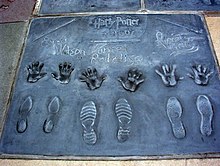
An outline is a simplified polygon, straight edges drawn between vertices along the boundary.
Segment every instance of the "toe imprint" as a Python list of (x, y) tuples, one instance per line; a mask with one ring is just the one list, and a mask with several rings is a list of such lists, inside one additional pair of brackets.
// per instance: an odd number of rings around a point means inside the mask
[(129, 124), (131, 123), (132, 115), (132, 111), (131, 107), (126, 99), (119, 99), (116, 104), (115, 110), (117, 118), (118, 118), (119, 123), (119, 127), (117, 135), (118, 141), (123, 142), (125, 142), (128, 138), (130, 134), (130, 126)]
[(22, 133), (26, 131), (28, 125), (27, 118), (29, 114), (30, 110), (31, 111), (33, 103), (31, 96), (30, 96), (28, 97), (27, 97), (21, 105), (19, 109), (19, 116), (20, 116), (18, 121), (17, 124), (17, 131), (20, 133)]
[(51, 101), (48, 106), (48, 110), (49, 114), (47, 118), (44, 123), (43, 129), (45, 133), (49, 133), (52, 132), (53, 129), (57, 120), (57, 115), (58, 117), (57, 113), (59, 112), (60, 108), (60, 102), (58, 97), (54, 97)]
[(92, 145), (96, 143), (97, 139), (97, 137), (93, 127), (96, 119), (97, 111), (95, 104), (93, 101), (88, 101), (90, 102), (86, 102), (83, 106), (80, 113), (80, 117), (81, 125), (82, 125), (84, 130), (83, 133), (83, 139), (86, 144), (88, 144)]
[(199, 112), (201, 116), (201, 119), (200, 130), (202, 134), (202, 135), (207, 136), (211, 135), (213, 128), (212, 130), (212, 125), (213, 113), (214, 115), (211, 103), (208, 97), (204, 95), (199, 95), (197, 99), (196, 106), (197, 104), (197, 109)]
[(186, 133), (185, 134), (185, 129), (181, 120), (182, 110), (182, 108), (180, 102), (176, 99), (178, 98), (172, 97), (168, 99), (167, 106), (167, 115), (171, 124), (173, 133), (176, 138), (180, 139), (185, 137)]

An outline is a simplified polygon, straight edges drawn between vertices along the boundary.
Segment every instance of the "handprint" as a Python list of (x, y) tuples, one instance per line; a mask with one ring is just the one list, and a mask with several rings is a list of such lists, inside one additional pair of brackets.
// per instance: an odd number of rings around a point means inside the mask
[(65, 62), (60, 64), (59, 65), (59, 76), (58, 73), (53, 73), (51, 74), (53, 78), (57, 80), (62, 84), (67, 84), (69, 83), (71, 74), (74, 69), (71, 64), (72, 63)]
[(192, 66), (192, 69), (193, 73), (189, 73), (188, 76), (193, 79), (195, 83), (199, 85), (203, 85), (203, 86), (208, 84), (209, 80), (209, 77), (213, 74), (212, 70), (211, 72), (208, 70), (209, 69), (201, 65), (194, 65), (196, 66)]
[(169, 66), (165, 64), (166, 65), (162, 65), (162, 71), (160, 71), (156, 69), (155, 71), (161, 78), (165, 86), (170, 87), (172, 87), (176, 85), (178, 81), (179, 80), (183, 78), (178, 78), (175, 74), (176, 69), (176, 65), (173, 65), (169, 67)]
[(128, 71), (128, 75), (126, 79), (122, 78), (124, 77), (119, 77), (118, 80), (122, 85), (124, 89), (129, 91), (134, 92), (136, 91), (139, 85), (140, 84), (144, 82), (144, 78), (142, 78), (142, 71), (141, 73), (138, 69), (134, 68), (135, 69), (131, 69)]
[(27, 68), (28, 72), (27, 82), (31, 83), (35, 83), (36, 82), (40, 79), (44, 77), (47, 73), (41, 73), (42, 67), (43, 69), (44, 64), (42, 62), (41, 64), (37, 61), (38, 62), (33, 62), (30, 66), (29, 64)]
[(94, 68), (90, 69), (92, 68), (88, 68), (88, 69), (82, 72), (80, 77), (80, 81), (82, 82), (86, 82), (86, 83), (90, 90), (94, 90), (100, 87), (102, 83), (106, 78), (106, 76), (104, 75), (99, 76), (99, 75), (96, 69)]

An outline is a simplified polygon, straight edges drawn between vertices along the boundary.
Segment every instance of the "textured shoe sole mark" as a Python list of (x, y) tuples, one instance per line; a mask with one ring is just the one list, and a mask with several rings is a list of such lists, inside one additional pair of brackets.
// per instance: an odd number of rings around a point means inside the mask
[(55, 123), (56, 119), (55, 121), (58, 111), (59, 113), (60, 107), (60, 102), (58, 97), (54, 97), (51, 101), (48, 106), (48, 110), (49, 114), (47, 118), (44, 123), (43, 129), (45, 133), (49, 133), (52, 132), (53, 129), (56, 122)]
[(92, 145), (96, 143), (97, 139), (97, 137), (93, 127), (96, 119), (97, 112), (95, 104), (93, 101), (88, 101), (90, 102), (86, 102), (83, 106), (80, 113), (80, 117), (81, 125), (82, 125), (84, 130), (83, 133), (83, 139), (86, 144)]
[(116, 104), (115, 109), (116, 115), (118, 119), (119, 123), (119, 127), (117, 135), (118, 140), (121, 142), (125, 142), (128, 138), (130, 134), (130, 128), (129, 124), (131, 123), (132, 115), (132, 111), (131, 107), (126, 99), (119, 99)]
[(180, 102), (176, 99), (178, 98), (172, 97), (168, 99), (167, 106), (167, 115), (171, 124), (173, 133), (176, 138), (180, 139), (185, 137), (186, 133), (185, 134), (185, 129), (181, 120), (182, 110), (182, 108)]
[(27, 118), (29, 114), (30, 110), (31, 111), (33, 104), (33, 102), (31, 96), (28, 96), (21, 105), (19, 109), (19, 112), (20, 118), (17, 123), (17, 132), (22, 133), (26, 131), (28, 125)]
[(196, 106), (197, 104), (197, 109), (201, 116), (201, 119), (200, 130), (202, 134), (202, 135), (207, 136), (211, 135), (212, 131), (213, 131), (212, 127), (212, 123), (213, 115), (214, 114), (213, 111), (211, 103), (208, 97), (204, 95), (199, 95), (197, 99)]

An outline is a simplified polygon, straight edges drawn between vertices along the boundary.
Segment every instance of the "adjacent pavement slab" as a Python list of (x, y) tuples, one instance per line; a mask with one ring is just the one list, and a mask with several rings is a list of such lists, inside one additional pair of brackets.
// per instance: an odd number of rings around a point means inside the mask
[(140, 0), (119, 0), (121, 1), (115, 0), (79, 0), (43, 0), (41, 5), (40, 14), (54, 14), (67, 13), (86, 12), (98, 12), (117, 11), (136, 11), (140, 9), (141, 8), (141, 4)]
[(13, 22), (24, 21), (29, 19), (32, 14), (36, 0), (1, 0), (0, 3), (0, 23)]
[(188, 10), (195, 11), (220, 11), (220, 0), (145, 0), (146, 7), (148, 10), (159, 11), (190, 11)]
[(0, 95), (0, 123), (1, 121), (0, 129), (2, 129), (2, 122), (7, 105), (11, 88), (14, 78), (16, 71), (17, 64), (20, 57), (21, 51), (23, 45), (27, 24), (28, 23), (22, 22), (18, 23), (16, 23), (0, 24), (0, 37), (1, 35), (0, 44)]

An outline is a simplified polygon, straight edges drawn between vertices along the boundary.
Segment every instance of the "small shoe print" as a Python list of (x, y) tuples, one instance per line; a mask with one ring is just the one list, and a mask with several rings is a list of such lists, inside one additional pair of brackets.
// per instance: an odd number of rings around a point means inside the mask
[(57, 96), (53, 98), (50, 102), (48, 106), (48, 116), (44, 123), (43, 128), (44, 132), (47, 133), (51, 133), (58, 120), (59, 116), (58, 118), (58, 113), (60, 110), (60, 101), (58, 97)]
[(88, 101), (90, 102), (86, 102), (83, 106), (80, 113), (80, 118), (81, 124), (83, 128), (83, 139), (86, 144), (90, 145), (94, 145), (96, 143), (97, 139), (96, 130), (95, 132), (94, 126), (97, 114), (97, 110), (94, 102), (92, 101)]
[(122, 98), (118, 100), (115, 106), (115, 112), (118, 119), (118, 124), (119, 126), (117, 134), (117, 138), (119, 142), (123, 142), (127, 141), (130, 135), (130, 125), (132, 118), (132, 111), (131, 107), (126, 99)]
[(19, 120), (17, 122), (17, 132), (20, 133), (24, 133), (26, 130), (28, 126), (28, 116), (31, 110), (33, 105), (33, 101), (31, 96), (28, 96), (21, 105), (19, 109)]

